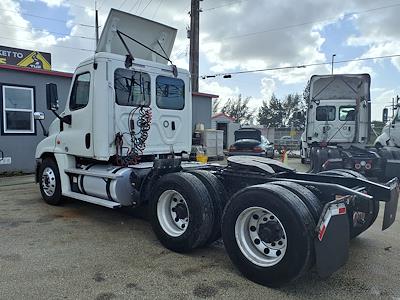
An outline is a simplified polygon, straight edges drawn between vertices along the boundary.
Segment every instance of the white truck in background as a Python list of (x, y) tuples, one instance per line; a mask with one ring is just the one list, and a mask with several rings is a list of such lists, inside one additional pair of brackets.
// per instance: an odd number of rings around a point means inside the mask
[(378, 136), (374, 143), (377, 148), (388, 147), (395, 147), (400, 148), (400, 105), (397, 105), (396, 109), (396, 113), (392, 120), (388, 121), (388, 110), (389, 109), (385, 108), (383, 114), (383, 122), (385, 125), (380, 136)]
[[(348, 169), (363, 173), (369, 177), (375, 177), (384, 180), (400, 175), (400, 149), (388, 146), (388, 142), (380, 147), (370, 146), (371, 124), (370, 76), (366, 74), (342, 74), (340, 75), (314, 75), (310, 80), (310, 96), (307, 111), (305, 131), (302, 136), (301, 151), (301, 158), (303, 163), (310, 159), (312, 173), (336, 169)], [(390, 129), (395, 129), (394, 122), (389, 129), (384, 130), (386, 138), (390, 141)]]
[[(395, 219), (400, 188), (397, 177), (384, 185), (362, 179), (355, 173), (340, 176), (300, 173), (278, 162), (263, 157), (237, 156), (228, 159), (228, 166), (182, 162), (181, 156), (191, 151), (191, 138), (192, 98), (189, 72), (175, 67), (169, 59), (176, 33), (176, 29), (113, 9), (106, 22), (95, 54), (79, 64), (74, 74), (69, 96), (64, 111), (58, 114), (57, 85), (50, 83), (46, 85), (47, 107), (58, 117), (50, 126), (47, 136), (37, 147), (35, 156), (37, 161), (36, 178), (42, 197), (48, 204), (59, 205), (68, 198), (112, 208), (147, 206), (151, 225), (159, 241), (168, 249), (181, 253), (209, 245), (222, 236), (225, 248), (231, 260), (245, 276), (254, 281), (269, 286), (279, 286), (301, 276), (315, 264), (320, 275), (328, 276), (342, 266), (348, 258), (349, 241), (368, 229), (375, 221), (381, 201), (386, 202), (383, 229), (390, 227)], [(35, 120), (44, 119), (44, 113), (35, 112)]]

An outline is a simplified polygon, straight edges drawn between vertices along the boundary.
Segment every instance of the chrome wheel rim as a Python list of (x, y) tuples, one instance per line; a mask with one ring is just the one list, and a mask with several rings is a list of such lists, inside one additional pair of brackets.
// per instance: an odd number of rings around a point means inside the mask
[(235, 224), (235, 235), (236, 241), (243, 255), (253, 264), (263, 267), (270, 267), (275, 265), (280, 262), (283, 258), (287, 249), (287, 236), (284, 227), (278, 218), (270, 211), (261, 207), (250, 207), (240, 213)]
[(43, 172), (41, 180), (42, 187), (44, 192), (47, 195), (45, 196), (51, 197), (54, 195), (56, 188), (56, 177), (54, 172), (50, 167), (46, 167)]
[(157, 216), (160, 224), (163, 230), (169, 235), (173, 237), (179, 237), (186, 231), (189, 224), (189, 210), (186, 201), (182, 195), (178, 192), (174, 190), (165, 190), (160, 196), (158, 200), (157, 207)]

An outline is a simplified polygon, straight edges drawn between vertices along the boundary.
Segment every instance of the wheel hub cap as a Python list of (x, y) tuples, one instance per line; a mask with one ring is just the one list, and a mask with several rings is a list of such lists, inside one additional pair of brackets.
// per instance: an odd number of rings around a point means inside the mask
[(43, 172), (41, 180), (42, 187), (44, 192), (48, 197), (52, 197), (54, 195), (56, 187), (56, 180), (54, 172), (51, 168), (47, 167), (46, 167)]
[(183, 234), (186, 230), (189, 224), (190, 215), (188, 207), (186, 201), (182, 195), (178, 192), (174, 190), (165, 190), (160, 196), (157, 205), (157, 215), (159, 223), (163, 230), (170, 236), (177, 237)]
[(270, 211), (261, 207), (250, 207), (240, 213), (235, 224), (235, 235), (236, 241), (241, 251), (246, 257), (252, 263), (262, 267), (268, 267), (273, 266), (280, 262), (284, 256), (287, 248), (287, 241), (285, 229), (279, 219)]
[(268, 221), (270, 222), (260, 224), (259, 228), (258, 233), (260, 237), (263, 242), (268, 243), (277, 242), (282, 239), (283, 233), (283, 231), (280, 225), (277, 221)]

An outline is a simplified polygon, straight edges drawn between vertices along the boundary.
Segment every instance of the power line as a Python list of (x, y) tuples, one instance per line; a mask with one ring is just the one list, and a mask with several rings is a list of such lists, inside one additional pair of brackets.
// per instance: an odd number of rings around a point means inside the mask
[(128, 0), (124, 0), (121, 4), (118, 9), (119, 9), (120, 11), (123, 6), (127, 1)]
[(221, 8), (228, 6), (230, 6), (241, 2), (250, 1), (248, 0), (240, 0), (238, 1), (233, 1), (229, 3), (219, 6), (208, 8), (202, 9), (202, 12), (212, 11), (213, 10)]
[(86, 9), (94, 11), (94, 8), (92, 7), (85, 6), (74, 3), (75, 2), (67, 1), (69, 2), (65, 2), (61, 4), (68, 4), (66, 5), (77, 7)]
[(142, 3), (142, 0), (139, 0), (138, 3), (136, 10), (136, 15), (139, 11), (140, 7)]
[(158, 11), (160, 8), (164, 0), (160, 0), (158, 5), (153, 15), (152, 19), (154, 19), (158, 12)]
[(66, 36), (74, 38), (80, 38), (84, 39), (95, 40), (94, 38), (86, 37), (88, 36), (73, 35), (69, 35), (69, 33), (65, 33), (50, 31), (44, 28), (37, 28), (33, 27), (29, 28), (21, 26), (10, 24), (4, 23), (0, 23), (0, 25), (2, 25), (8, 27), (13, 27), (18, 28), (25, 29), (24, 31), (32, 33), (28, 29), (40, 31), (43, 33), (48, 33), (61, 36)]
[[(260, 69), (241, 71), (223, 73), (219, 73), (211, 75), (204, 75), (200, 77), (203, 79), (212, 78), (217, 77), (224, 76), (228, 78), (232, 75), (234, 75), (254, 73), (270, 71), (286, 70), (291, 69), (297, 69), (309, 67), (318, 66), (331, 65), (333, 62), (324, 62), (320, 63), (314, 63), (298, 65), (279, 67), (275, 67)], [(382, 59), (393, 58), (400, 57), (400, 54), (395, 54), (391, 55), (379, 56), (351, 59), (338, 61), (334, 61), (333, 64), (340, 64), (352, 62), (365, 61), (371, 60)]]
[(149, 0), (148, 2), (143, 9), (140, 14), (140, 15), (144, 15), (143, 14), (146, 9), (150, 4), (153, 0)]
[[(49, 47), (63, 48), (68, 49), (78, 50), (83, 51), (92, 52), (96, 51), (93, 49), (81, 48), (68, 46), (54, 45), (50, 45)], [(4, 39), (9, 40), (18, 41), (32, 43), (37, 43), (37, 41), (29, 40), (23, 39), (25, 40), (20, 39), (17, 39), (0, 36), (0, 39)]]
[[(230, 39), (246, 37), (260, 34), (288, 29), (319, 23), (327, 21), (331, 21), (337, 19), (337, 17), (332, 17), (330, 18), (321, 19), (310, 21), (306, 21), (306, 22), (289, 25), (285, 26), (272, 28), (260, 31), (246, 33), (232, 36), (224, 37), (220, 40), (225, 40)], [(366, 10), (350, 13), (344, 14), (344, 17), (348, 16), (357, 15), (363, 14), (385, 9), (392, 8), (400, 6), (400, 3), (396, 4), (386, 6), (378, 7)]]
[(63, 23), (68, 23), (85, 27), (96, 27), (93, 25), (91, 25), (79, 23), (71, 22), (68, 20), (62, 20), (54, 18), (46, 17), (38, 15), (27, 13), (25, 13), (13, 10), (4, 9), (0, 9), (0, 11), (6, 11), (11, 12), (22, 15), (29, 16), (37, 18), (44, 19), (56, 22)]

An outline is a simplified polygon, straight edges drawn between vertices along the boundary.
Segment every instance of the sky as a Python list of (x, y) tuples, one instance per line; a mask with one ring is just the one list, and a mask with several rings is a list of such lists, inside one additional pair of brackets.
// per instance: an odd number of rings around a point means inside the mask
[[(233, 72), (330, 62), (334, 53), (337, 61), (393, 55), (400, 55), (400, 0), (318, 0), (282, 0), (278, 1), (260, 0), (203, 0), (201, 4), (200, 25), (200, 75), (228, 74)], [(81, 60), (93, 55), (95, 47), (94, 30), (94, 0), (1, 0), (0, 5), (0, 45), (48, 52), (52, 54), (52, 70), (72, 72)], [(229, 80), (219, 76), (200, 80), (200, 91), (219, 95), (223, 102), (240, 94), (244, 97), (251, 97), (250, 106), (257, 108), (274, 93), (279, 97), (292, 93), (302, 93), (309, 78), (315, 74), (330, 74), (331, 65), (233, 75)], [(171, 59), (179, 67), (188, 68), (189, 42), (186, 31), (189, 24), (190, 0), (98, 0), (100, 25), (104, 24), (110, 9), (117, 8), (179, 29)], [(372, 120), (380, 120), (383, 108), (391, 103), (393, 97), (400, 93), (400, 57), (334, 64), (334, 73), (369, 73), (371, 77)]]

